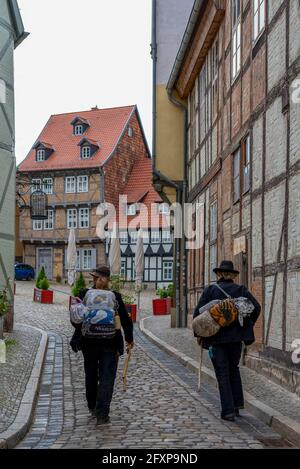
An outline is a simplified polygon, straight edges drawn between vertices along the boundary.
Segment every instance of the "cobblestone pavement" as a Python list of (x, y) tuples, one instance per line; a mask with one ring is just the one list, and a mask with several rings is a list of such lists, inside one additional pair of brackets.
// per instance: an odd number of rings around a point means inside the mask
[(0, 364), (0, 433), (5, 431), (13, 422), (16, 416), (30, 376), (40, 342), (41, 337), (41, 333), (29, 327), (19, 327), (11, 334), (5, 334), (5, 338), (12, 342), (7, 346), (6, 357), (6, 364)]
[(17, 284), (21, 296), (17, 302), (17, 320), (38, 326), (49, 332), (49, 344), (35, 416), (30, 432), (24, 440), (19, 444), (18, 448), (188, 448), (263, 448), (262, 438), (280, 438), (274, 432), (249, 415), (235, 423), (229, 423), (220, 421), (218, 399), (215, 390), (207, 386), (200, 396), (196, 390), (196, 376), (188, 370), (148, 341), (140, 332), (136, 329), (136, 345), (130, 365), (128, 379), (128, 391), (124, 393), (121, 381), (124, 357), (121, 358), (117, 377), (114, 397), (111, 410), (111, 423), (105, 427), (95, 428), (95, 421), (89, 417), (84, 397), (84, 374), (81, 354), (74, 354), (69, 347), (69, 340), (73, 328), (69, 325), (66, 296), (55, 294), (55, 305), (47, 306), (32, 304), (30, 286)]
[[(262, 402), (270, 406), (284, 415), (296, 421), (300, 422), (300, 400), (298, 396), (284, 389), (267, 378), (246, 367), (241, 367), (241, 373), (245, 390)], [(162, 316), (158, 317), (149, 316), (145, 321), (145, 327), (156, 336), (194, 360), (198, 360), (199, 354), (199, 347), (193, 337), (192, 331), (188, 329), (170, 329), (170, 316)], [(203, 364), (209, 368), (214, 369), (206, 351), (204, 351), (203, 358)]]

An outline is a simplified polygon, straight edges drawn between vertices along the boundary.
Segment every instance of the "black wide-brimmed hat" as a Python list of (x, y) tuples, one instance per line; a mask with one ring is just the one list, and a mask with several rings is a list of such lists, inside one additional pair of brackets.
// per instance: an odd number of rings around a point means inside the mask
[(99, 267), (89, 274), (94, 277), (104, 277), (102, 276), (109, 278), (111, 274), (110, 275), (110, 271), (109, 267), (105, 266), (100, 266), (102, 267)]
[(232, 261), (229, 261), (225, 260), (221, 262), (220, 267), (218, 267), (214, 269), (213, 270), (214, 273), (222, 272), (226, 272), (236, 274), (238, 275), (240, 272), (234, 269), (234, 266)]

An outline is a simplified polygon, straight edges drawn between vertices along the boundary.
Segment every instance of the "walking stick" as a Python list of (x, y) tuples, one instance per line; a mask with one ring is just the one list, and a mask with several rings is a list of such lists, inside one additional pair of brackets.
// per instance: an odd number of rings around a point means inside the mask
[(199, 357), (199, 363), (198, 380), (198, 391), (202, 390), (201, 389), (201, 373), (202, 363), (203, 351), (203, 347), (201, 342), (200, 346)]
[(131, 348), (128, 352), (125, 362), (124, 366), (123, 375), (123, 380), (124, 392), (126, 392), (127, 388), (127, 373), (129, 365), (129, 364), (131, 357)]

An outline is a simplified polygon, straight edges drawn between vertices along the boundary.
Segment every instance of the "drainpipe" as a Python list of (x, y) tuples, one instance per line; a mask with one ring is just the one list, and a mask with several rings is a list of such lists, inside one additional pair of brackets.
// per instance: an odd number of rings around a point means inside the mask
[(156, 0), (152, 0), (152, 28), (151, 51), (151, 55), (153, 62), (153, 83), (152, 88), (153, 92), (152, 101), (152, 110), (153, 114), (152, 125), (152, 130), (153, 134), (152, 141), (152, 164), (153, 172), (156, 168), (156, 120), (157, 114), (156, 109), (157, 109), (156, 105), (157, 93), (156, 91), (157, 81), (156, 73), (157, 75), (157, 33), (156, 22), (157, 4)]
[[(187, 132), (188, 113), (187, 106), (182, 102), (175, 98), (172, 93), (172, 90), (168, 85), (167, 92), (170, 102), (176, 106), (184, 110), (184, 123), (183, 127), (184, 137), (183, 180), (182, 188), (176, 192), (176, 200), (182, 205), (182, 233), (183, 237), (181, 240), (177, 240), (176, 251), (176, 295), (176, 327), (187, 327), (187, 316), (188, 312), (187, 307), (187, 257), (185, 237), (185, 214), (184, 205), (186, 201), (187, 183)], [(177, 303), (178, 297), (180, 298), (180, 278), (182, 278), (182, 307), (180, 307), (180, 299)], [(180, 260), (182, 260), (182, 267), (180, 271)]]

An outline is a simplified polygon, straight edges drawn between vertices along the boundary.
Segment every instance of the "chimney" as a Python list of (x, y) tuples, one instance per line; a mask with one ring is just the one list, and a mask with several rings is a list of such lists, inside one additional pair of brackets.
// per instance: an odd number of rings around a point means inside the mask
[(96, 106), (91, 108), (91, 110), (94, 110), (92, 111), (97, 110), (99, 109), (97, 105)]

